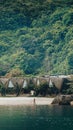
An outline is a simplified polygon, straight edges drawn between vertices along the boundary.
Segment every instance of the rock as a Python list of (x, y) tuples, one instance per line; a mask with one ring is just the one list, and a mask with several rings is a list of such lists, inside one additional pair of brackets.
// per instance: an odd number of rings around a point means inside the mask
[(70, 105), (73, 106), (73, 101), (72, 102), (71, 100)]
[(52, 103), (52, 104), (65, 105), (70, 105), (71, 101), (73, 101), (73, 95), (59, 95), (56, 97), (55, 98)]
[(62, 99), (62, 97), (60, 96), (56, 96), (53, 101), (52, 104), (59, 104), (59, 103)]

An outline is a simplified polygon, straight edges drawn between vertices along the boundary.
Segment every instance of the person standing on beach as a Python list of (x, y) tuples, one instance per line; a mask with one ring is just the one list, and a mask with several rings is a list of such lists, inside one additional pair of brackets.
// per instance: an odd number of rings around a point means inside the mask
[(34, 105), (35, 103), (35, 97), (34, 99)]

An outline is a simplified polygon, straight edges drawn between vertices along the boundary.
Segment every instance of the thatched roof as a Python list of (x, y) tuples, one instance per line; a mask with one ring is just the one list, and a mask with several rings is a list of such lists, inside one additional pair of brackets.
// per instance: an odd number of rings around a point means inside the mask
[(36, 84), (37, 82), (37, 78), (33, 78), (33, 83)]
[(26, 88), (28, 85), (27, 80), (24, 80), (23, 83), (22, 88)]
[(50, 78), (52, 82), (55, 86), (57, 89), (61, 90), (64, 79), (60, 77), (52, 77)]
[(3, 84), (1, 80), (0, 81), (0, 86), (4, 85)]
[(2, 83), (4, 87), (7, 87), (7, 84), (9, 79), (7, 78), (0, 78), (0, 82)]
[(0, 78), (0, 84), (3, 84), (4, 86), (4, 87), (8, 88), (8, 87), (11, 82), (15, 88), (16, 86), (17, 83), (18, 85), (18, 86), (22, 88), (25, 81), (26, 80), (27, 81), (27, 85), (30, 84), (30, 78), (23, 78), (17, 77), (13, 77), (11, 78)]
[(49, 78), (41, 77), (36, 77), (38, 78), (33, 78), (33, 83), (38, 86), (43, 83), (46, 82), (48, 82), (49, 85)]
[(14, 85), (10, 79), (8, 83), (8, 88), (14, 88)]
[(18, 83), (19, 87), (22, 87), (24, 79), (22, 78), (12, 78), (10, 79), (14, 86), (16, 87), (16, 83), (17, 85)]
[(31, 83), (38, 86), (43, 83), (46, 82), (47, 82), (49, 86), (50, 79), (51, 81), (55, 86), (56, 88), (60, 90), (62, 87), (62, 83), (63, 85), (64, 78), (56, 76), (53, 76), (49, 77), (41, 77), (27, 78), (22, 78), (20, 77), (16, 78), (18, 77), (13, 77), (9, 79), (10, 78), (0, 78), (0, 84), (2, 84), (6, 87), (8, 87), (9, 81), (11, 81), (15, 88), (17, 83), (19, 86), (19, 87), (23, 88), (24, 83), (26, 80), (27, 84), (28, 85), (32, 84)]

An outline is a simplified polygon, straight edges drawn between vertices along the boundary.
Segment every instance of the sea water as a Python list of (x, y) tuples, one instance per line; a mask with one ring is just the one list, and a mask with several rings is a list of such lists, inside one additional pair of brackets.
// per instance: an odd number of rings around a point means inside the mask
[(69, 106), (43, 106), (45, 105), (39, 106), (33, 105), (31, 106), (0, 106), (0, 130), (73, 130), (73, 107)]

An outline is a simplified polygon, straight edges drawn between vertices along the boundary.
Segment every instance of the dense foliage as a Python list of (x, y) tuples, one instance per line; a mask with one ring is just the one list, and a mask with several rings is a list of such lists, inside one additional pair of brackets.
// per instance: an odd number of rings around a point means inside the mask
[(4, 75), (8, 73), (14, 75), (15, 73), (20, 74), (30, 75), (30, 74), (34, 75), (39, 74), (69, 74), (73, 73), (73, 4), (72, 0), (1, 0), (0, 3), (0, 75)]

